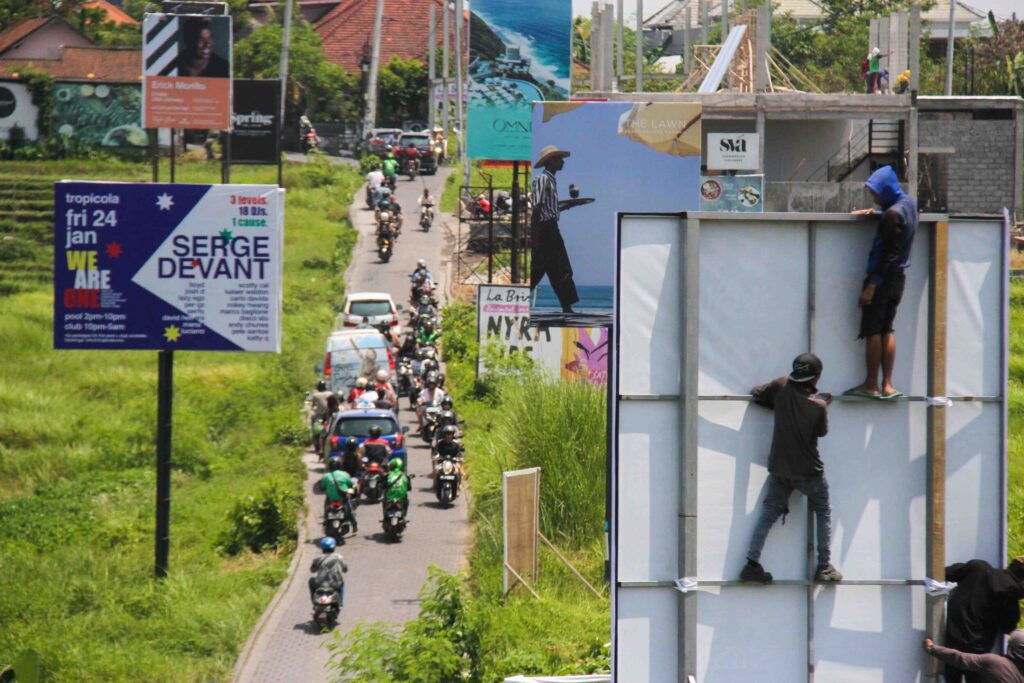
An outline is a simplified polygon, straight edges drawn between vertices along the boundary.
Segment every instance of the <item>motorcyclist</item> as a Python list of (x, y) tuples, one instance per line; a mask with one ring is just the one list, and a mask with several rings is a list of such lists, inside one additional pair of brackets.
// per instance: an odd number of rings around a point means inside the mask
[(375, 382), (371, 385), (373, 390), (377, 391), (379, 397), (385, 398), (393, 404), (397, 399), (394, 390), (390, 382), (390, 373), (382, 369), (376, 373)]
[(414, 359), (416, 355), (416, 348), (417, 350), (415, 339), (412, 334), (407, 334), (400, 347), (397, 354), (399, 358), (407, 358)]
[(504, 190), (498, 192), (497, 196), (495, 197), (494, 208), (497, 213), (510, 213), (512, 209), (512, 199), (510, 193)]
[(354, 483), (352, 477), (343, 467), (343, 457), (333, 457), (328, 460), (328, 473), (322, 478), (320, 485), (325, 494), (324, 509), (325, 515), (332, 502), (341, 502), (352, 522), (353, 531), (358, 532), (358, 525), (349, 494), (354, 491)]
[(410, 142), (405, 150), (404, 163), (406, 173), (411, 175), (410, 169), (414, 161), (417, 165), (417, 169), (420, 159), (420, 153), (411, 140)]
[(463, 471), (461, 463), (463, 458), (464, 448), (462, 444), (456, 438), (457, 428), (453, 425), (448, 425), (440, 429), (441, 433), (441, 439), (437, 442), (436, 449), (436, 454), (432, 456), (432, 478), (436, 478), (436, 464), (443, 458), (451, 458), (455, 464), (461, 478), (463, 475)]
[(404, 516), (408, 519), (408, 511), (409, 503), (408, 494), (410, 487), (409, 477), (405, 473), (403, 467), (404, 464), (401, 458), (396, 458), (390, 462), (390, 470), (385, 482), (385, 494), (383, 504), (383, 508), (386, 514), (388, 503), (396, 500), (401, 502)]
[(332, 537), (326, 536), (320, 540), (320, 546), (323, 552), (321, 556), (314, 558), (310, 570), (314, 574), (308, 579), (311, 600), (313, 602), (317, 589), (325, 588), (332, 589), (337, 593), (339, 607), (343, 607), (345, 582), (344, 574), (349, 568), (340, 553), (335, 553), (336, 541)]
[(376, 233), (378, 249), (380, 248), (386, 238), (393, 241), (395, 237), (393, 229), (392, 216), (390, 210), (382, 210), (378, 216)]
[(440, 337), (440, 332), (436, 330), (432, 319), (426, 319), (419, 328), (417, 335), (417, 342), (420, 346), (431, 345), (435, 345)]
[(364, 441), (361, 446), (362, 456), (381, 465), (385, 464), (390, 460), (392, 452), (390, 443), (381, 437), (382, 431), (380, 425), (371, 425), (368, 431), (369, 438)]
[(416, 410), (417, 414), (419, 429), (422, 430), (423, 426), (424, 405), (431, 403), (435, 401), (440, 402), (446, 393), (438, 387), (436, 372), (429, 372), (425, 378), (425, 385), (418, 397)]
[(334, 395), (328, 388), (326, 381), (318, 380), (316, 387), (316, 391), (310, 394), (311, 408), (310, 422), (311, 430), (315, 421), (322, 418), (327, 415), (328, 405), (329, 398)]
[[(420, 286), (424, 284), (431, 286), (433, 282), (432, 275), (427, 266), (425, 259), (421, 258), (417, 260), (417, 261), (415, 270), (410, 274), (410, 279), (415, 285)], [(419, 276), (422, 276), (422, 282), (418, 282)], [(425, 194), (427, 191), (425, 188)]]
[(362, 473), (362, 466), (359, 441), (357, 437), (351, 436), (346, 438), (343, 452), (341, 456), (342, 469), (349, 474), (355, 482), (356, 489), (359, 489), (359, 479)]
[(430, 194), (429, 189), (425, 187), (422, 194), (417, 201), (420, 208), (420, 213), (428, 216), (432, 223), (434, 216), (433, 208), (436, 203), (434, 197)]
[(452, 397), (446, 394), (441, 401), (441, 408), (443, 412), (450, 412), (452, 415), (452, 422), (456, 427), (461, 436), (461, 428), (457, 413), (454, 409), (454, 403)]
[(397, 179), (398, 162), (393, 151), (389, 150), (382, 162), (382, 170), (389, 184), (394, 183)]
[(384, 185), (385, 177), (378, 164), (373, 164), (370, 172), (365, 176), (373, 207), (376, 206), (380, 196), (380, 188)]
[(424, 294), (419, 297), (416, 313), (419, 317), (436, 318), (438, 314), (437, 308), (432, 304), (428, 295)]
[(401, 229), (403, 222), (403, 218), (401, 205), (396, 201), (393, 194), (389, 194), (380, 204), (381, 214), (385, 211), (389, 212), (392, 220), (394, 231), (397, 236)]
[(364, 376), (357, 379), (356, 386), (352, 388), (346, 400), (350, 407), (354, 407), (356, 402), (361, 395), (365, 393), (367, 389), (368, 381)]

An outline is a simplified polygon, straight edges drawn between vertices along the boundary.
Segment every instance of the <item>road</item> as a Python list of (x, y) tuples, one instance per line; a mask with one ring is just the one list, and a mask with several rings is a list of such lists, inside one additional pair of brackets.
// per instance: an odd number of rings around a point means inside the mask
[[(397, 623), (416, 617), (419, 609), (418, 592), (426, 580), (430, 563), (452, 572), (462, 568), (469, 541), (469, 527), (464, 495), (458, 498), (454, 507), (445, 511), (438, 506), (429, 483), (429, 448), (411, 432), (408, 447), (409, 470), (413, 475), (408, 529), (399, 544), (388, 543), (381, 530), (379, 505), (356, 508), (360, 531), (339, 548), (349, 565), (345, 601), (338, 630), (348, 633), (358, 622), (380, 620)], [(291, 575), (277, 595), (239, 657), (234, 680), (243, 683), (312, 683), (329, 680), (324, 668), (330, 654), (323, 645), (331, 636), (319, 634), (311, 623), (311, 608), (307, 585), (310, 562), (321, 552), (315, 544), (321, 536), (320, 519), (322, 497), (313, 493), (312, 486), (324, 473), (313, 452), (304, 454), (307, 469), (305, 529)], [(398, 182), (397, 196), (407, 219), (390, 264), (382, 264), (377, 260), (372, 212), (366, 210), (361, 193), (349, 213), (360, 234), (346, 279), (349, 291), (387, 291), (397, 303), (407, 304), (409, 279), (417, 258), (424, 257), (439, 283), (439, 293), (444, 289), (445, 264), (442, 259), (444, 238), (439, 215), (432, 230), (426, 233), (418, 228), (415, 206), (424, 182), (434, 196), (439, 198), (447, 171), (412, 182), (403, 177)], [(415, 431), (415, 418), (404, 400), (400, 419)]]

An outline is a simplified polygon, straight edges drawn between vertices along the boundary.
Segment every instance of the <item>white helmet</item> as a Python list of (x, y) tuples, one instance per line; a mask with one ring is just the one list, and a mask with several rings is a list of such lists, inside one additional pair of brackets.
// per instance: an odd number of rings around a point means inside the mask
[(390, 218), (390, 213), (386, 211), (382, 211), (380, 215), (381, 221), (388, 221)]
[(379, 370), (376, 375), (377, 382), (387, 382), (389, 378), (389, 373), (384, 370)]
[(425, 259), (421, 258), (417, 260), (416, 264), (418, 268), (424, 268), (426, 267), (426, 263)]

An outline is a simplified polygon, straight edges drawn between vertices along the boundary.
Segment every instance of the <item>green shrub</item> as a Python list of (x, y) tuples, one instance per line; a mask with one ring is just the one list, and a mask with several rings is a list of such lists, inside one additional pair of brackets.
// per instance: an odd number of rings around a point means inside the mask
[(380, 168), (381, 160), (377, 155), (371, 154), (367, 154), (360, 159), (359, 169), (361, 174), (365, 177), (375, 166)]
[(276, 479), (262, 484), (255, 494), (245, 496), (236, 501), (229, 515), (230, 528), (222, 535), (219, 546), (228, 554), (237, 554), (247, 549), (256, 552), (281, 548), (287, 541), (295, 538), (297, 513), (302, 497), (289, 485)]

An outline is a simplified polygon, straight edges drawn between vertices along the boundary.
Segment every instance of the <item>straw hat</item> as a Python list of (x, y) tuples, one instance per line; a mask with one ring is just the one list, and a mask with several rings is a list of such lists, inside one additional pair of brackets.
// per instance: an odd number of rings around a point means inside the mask
[(541, 149), (539, 157), (537, 161), (534, 165), (534, 168), (539, 168), (545, 165), (548, 160), (554, 157), (559, 157), (564, 158), (570, 156), (570, 152), (566, 151), (560, 150), (554, 145), (548, 145)]

